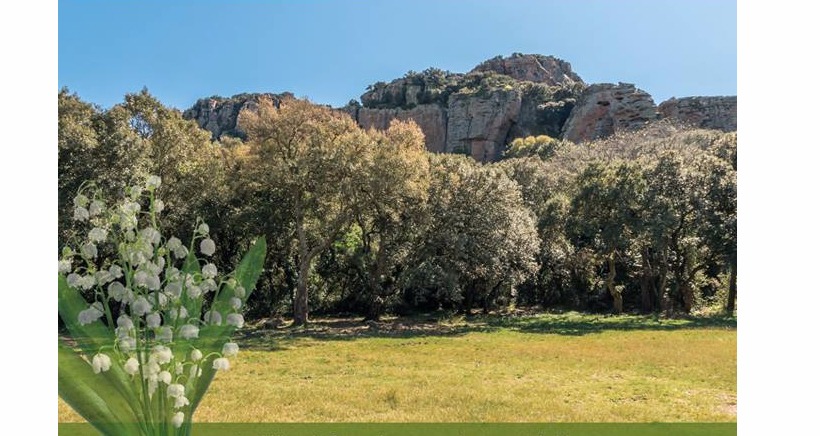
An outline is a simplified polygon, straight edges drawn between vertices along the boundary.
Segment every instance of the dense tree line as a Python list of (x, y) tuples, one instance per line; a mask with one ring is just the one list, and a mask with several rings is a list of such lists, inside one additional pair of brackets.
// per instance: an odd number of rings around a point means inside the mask
[(215, 143), (209, 133), (162, 104), (146, 91), (126, 96), (124, 102), (104, 111), (63, 90), (59, 94), (59, 247), (71, 241), (71, 202), (78, 189), (91, 183), (110, 197), (149, 174), (160, 174), (167, 212), (162, 219), (167, 233), (186, 239), (197, 216), (207, 221), (217, 242), (216, 265), (228, 269), (255, 235), (267, 236), (269, 251), (262, 279), (249, 304), (252, 316), (292, 315), (296, 324), (305, 324), (313, 312), (349, 312), (374, 320), (387, 313), (448, 309), (468, 312), (476, 308), (486, 311), (518, 305), (609, 311), (691, 312), (712, 303), (733, 312), (736, 296), (736, 133), (686, 129), (665, 123), (589, 144), (575, 144), (543, 136), (515, 139), (502, 162), (482, 165), (465, 156), (428, 153), (420, 129), (413, 123), (394, 121), (386, 131), (362, 130), (346, 115), (304, 100), (260, 101), (255, 110), (241, 112), (238, 124), (246, 140), (226, 137)]

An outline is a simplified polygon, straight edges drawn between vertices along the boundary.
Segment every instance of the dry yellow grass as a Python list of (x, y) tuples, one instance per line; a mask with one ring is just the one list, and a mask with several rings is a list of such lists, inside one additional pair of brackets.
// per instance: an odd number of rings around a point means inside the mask
[[(585, 315), (546, 315), (520, 320), (449, 325), (440, 330), (372, 331), (363, 325), (348, 332), (322, 328), (322, 322), (305, 332), (254, 332), (242, 342), (248, 346), (232, 362), (231, 370), (217, 376), (194, 418), (201, 422), (631, 422), (736, 421), (736, 333), (733, 320), (716, 322), (667, 321), (660, 323), (647, 318), (625, 317), (597, 318)], [(61, 400), (58, 405), (60, 422), (82, 422)]]

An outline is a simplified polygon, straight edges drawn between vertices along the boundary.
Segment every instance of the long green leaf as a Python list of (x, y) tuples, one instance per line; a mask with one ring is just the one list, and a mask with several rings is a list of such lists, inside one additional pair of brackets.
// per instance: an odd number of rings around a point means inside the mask
[[(181, 270), (184, 276), (189, 274), (194, 275), (201, 273), (199, 262), (193, 250), (188, 253), (188, 254)], [(189, 314), (200, 314), (202, 307), (202, 298), (189, 299), (185, 291), (182, 296), (182, 302)]]
[(72, 349), (58, 342), (58, 395), (80, 415), (105, 435), (140, 435), (139, 426), (140, 419), (134, 412), (132, 406), (121, 394), (105, 373), (94, 374), (90, 365)]
[[(79, 312), (87, 308), (88, 304), (78, 291), (68, 285), (66, 280), (62, 275), (58, 275), (58, 308), (61, 318), (71, 334), (71, 338), (86, 356), (92, 356), (98, 352), (101, 347), (114, 345), (112, 332), (102, 322), (98, 321), (84, 326), (79, 324), (78, 317)], [(109, 371), (99, 374), (94, 374), (93, 384), (89, 387), (97, 392), (97, 396), (107, 403), (119, 398), (123, 399), (128, 406), (129, 411), (123, 416), (128, 417), (134, 415), (142, 417), (138, 399), (129, 378), (116, 360), (112, 358), (112, 366)], [(72, 389), (68, 386), (73, 378), (71, 374), (78, 366), (78, 362), (82, 362), (82, 371), (93, 374), (89, 363), (72, 350), (60, 344), (61, 349), (59, 367), (60, 371), (64, 376), (66, 392)], [(69, 359), (69, 355), (67, 348), (73, 357)], [(110, 351), (106, 354), (112, 355)], [(107, 389), (97, 389), (103, 387)]]
[(76, 289), (68, 285), (66, 278), (62, 275), (58, 273), (58, 311), (60, 316), (70, 333), (72, 338), (83, 351), (87, 354), (95, 354), (100, 347), (113, 344), (113, 331), (99, 320), (86, 325), (80, 325), (78, 318), (79, 313), (89, 307), (89, 304)]
[[(235, 270), (234, 277), (247, 291), (242, 299), (244, 305), (254, 288), (263, 270), (265, 257), (267, 253), (266, 241), (264, 236), (258, 238), (251, 246)], [(232, 326), (223, 324), (219, 326), (211, 325), (203, 326), (200, 330), (200, 337), (195, 345), (205, 353), (221, 351), (222, 344), (236, 329)], [(192, 414), (197, 408), (214, 377), (216, 372), (212, 366), (214, 357), (202, 361), (202, 375), (198, 378), (195, 386), (189, 386), (185, 389), (192, 389), (193, 394), (190, 399)], [(212, 305), (212, 309), (224, 314), (230, 310), (229, 299), (235, 295), (231, 292), (221, 292)]]

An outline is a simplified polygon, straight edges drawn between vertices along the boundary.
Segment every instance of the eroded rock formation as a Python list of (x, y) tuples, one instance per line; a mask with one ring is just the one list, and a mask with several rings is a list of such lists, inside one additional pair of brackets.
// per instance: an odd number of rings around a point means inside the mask
[(354, 117), (362, 128), (373, 128), (383, 130), (387, 128), (393, 119), (404, 120), (414, 120), (424, 132), (427, 149), (436, 152), (443, 152), (448, 151), (445, 147), (447, 136), (447, 110), (435, 104), (428, 104), (413, 107), (412, 109), (388, 109), (356, 108), (355, 115), (351, 114), (351, 109), (346, 111)]
[(485, 72), (489, 71), (508, 76), (520, 81), (528, 81), (547, 84), (553, 86), (570, 86), (578, 83), (583, 84), (583, 80), (573, 71), (569, 63), (555, 57), (535, 54), (527, 55), (517, 53), (505, 58), (500, 56), (482, 62), (470, 72)]
[(294, 97), (291, 93), (276, 94), (268, 93), (261, 94), (240, 94), (229, 98), (215, 97), (200, 99), (189, 109), (183, 112), (183, 118), (196, 120), (201, 127), (211, 132), (213, 138), (218, 139), (225, 134), (242, 138), (244, 134), (237, 128), (237, 118), (241, 110), (247, 108), (251, 109), (255, 108), (260, 98), (269, 98), (277, 105), (284, 99)]
[[(413, 72), (388, 83), (376, 82), (361, 97), (361, 103), (354, 102), (338, 110), (348, 113), (363, 128), (386, 129), (392, 119), (416, 121), (425, 135), (427, 149), (436, 152), (463, 153), (483, 162), (499, 160), (510, 141), (519, 137), (543, 135), (579, 142), (603, 138), (619, 130), (637, 129), (656, 119), (669, 118), (699, 127), (729, 131), (736, 130), (737, 97), (688, 97), (668, 100), (657, 106), (650, 95), (630, 83), (586, 85), (566, 61), (551, 56), (515, 54), (509, 57), (496, 57), (483, 62), (466, 74), (454, 73), (432, 68), (419, 73)], [(236, 125), (237, 114), (244, 108), (252, 108), (261, 97), (272, 98), (276, 105), (285, 98), (293, 98), (291, 93), (279, 94), (241, 94), (229, 98), (213, 97), (200, 100), (183, 115), (210, 131), (216, 140), (224, 134), (243, 137)]]
[(617, 84), (594, 84), (585, 89), (566, 122), (563, 128), (562, 138), (575, 142), (586, 141), (606, 137), (618, 130), (632, 130), (640, 128), (650, 121), (658, 119), (657, 107), (649, 94), (637, 88), (632, 84), (621, 83)]
[(695, 127), (720, 130), (728, 132), (737, 130), (737, 96), (716, 96), (714, 97), (700, 97), (672, 98), (660, 104), (658, 109), (662, 117), (678, 120)]

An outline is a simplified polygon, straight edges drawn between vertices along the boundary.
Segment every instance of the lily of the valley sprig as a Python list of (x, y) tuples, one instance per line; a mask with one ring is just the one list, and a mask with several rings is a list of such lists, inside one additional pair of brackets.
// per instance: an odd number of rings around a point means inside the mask
[(84, 238), (64, 248), (58, 264), (59, 314), (71, 337), (59, 343), (59, 392), (61, 397), (96, 428), (106, 434), (177, 435), (190, 434), (192, 417), (216, 372), (230, 370), (230, 359), (239, 353), (239, 346), (230, 340), (231, 334), (244, 324), (242, 309), (262, 270), (266, 249), (265, 238), (256, 239), (234, 272), (222, 273), (212, 261), (217, 245), (211, 237), (209, 226), (200, 220), (193, 224), (193, 236), (187, 245), (174, 235), (164, 236), (158, 222), (165, 206), (157, 195), (162, 182), (158, 176), (150, 176), (143, 185), (129, 187), (123, 199), (111, 205), (88, 184), (75, 198), (73, 217)]

